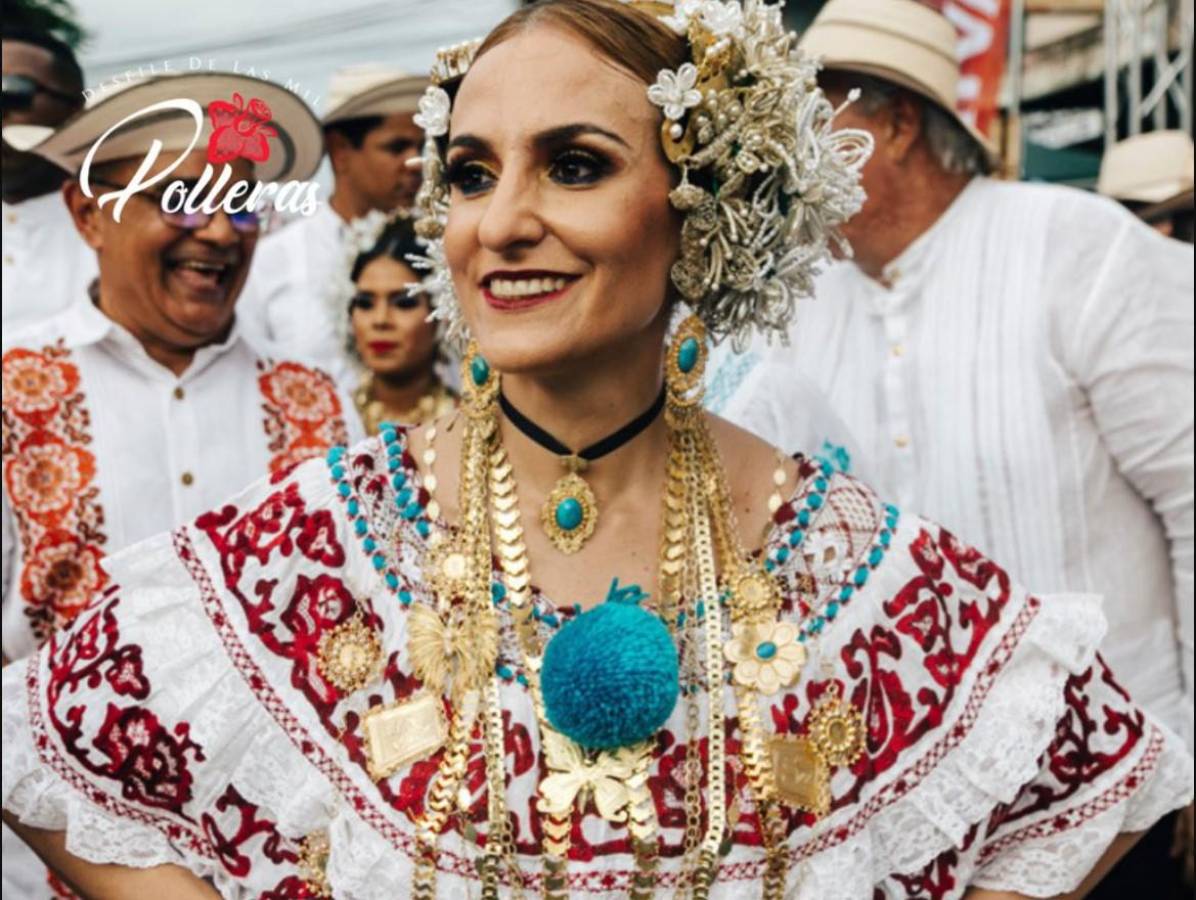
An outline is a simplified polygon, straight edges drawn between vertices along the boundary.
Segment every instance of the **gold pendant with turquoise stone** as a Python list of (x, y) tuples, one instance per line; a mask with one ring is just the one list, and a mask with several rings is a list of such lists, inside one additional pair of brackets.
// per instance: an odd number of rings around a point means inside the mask
[(547, 535), (557, 549), (566, 554), (577, 553), (592, 535), (596, 526), (598, 512), (596, 498), (590, 486), (578, 473), (586, 468), (586, 461), (576, 456), (569, 456), (561, 458), (568, 471), (556, 484), (541, 508), (541, 523)]

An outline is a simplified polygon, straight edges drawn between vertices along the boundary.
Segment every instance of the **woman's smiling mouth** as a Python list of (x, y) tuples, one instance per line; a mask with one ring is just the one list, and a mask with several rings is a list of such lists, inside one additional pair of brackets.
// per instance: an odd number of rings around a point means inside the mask
[(572, 285), (580, 276), (554, 272), (529, 270), (492, 272), (482, 280), (482, 294), (490, 307), (504, 311), (511, 311), (528, 309), (563, 297)]

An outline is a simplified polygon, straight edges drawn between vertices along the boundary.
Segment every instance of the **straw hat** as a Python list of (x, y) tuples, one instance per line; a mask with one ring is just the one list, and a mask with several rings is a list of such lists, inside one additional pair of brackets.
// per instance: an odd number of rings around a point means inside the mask
[(427, 76), (409, 74), (397, 69), (374, 64), (364, 64), (338, 70), (331, 78), (326, 106), (330, 111), (322, 118), (325, 126), (336, 122), (366, 117), (413, 113), (418, 112), (418, 103), (429, 83)]
[(999, 162), (999, 154), (993, 142), (958, 114), (956, 107), (960, 73), (956, 53), (957, 33), (951, 22), (938, 12), (914, 0), (829, 0), (802, 36), (799, 47), (809, 55), (820, 58), (825, 69), (861, 73), (899, 85), (931, 101), (953, 116), (966, 131), (984, 150), (993, 166)]
[(1150, 204), (1151, 208), (1138, 211), (1141, 217), (1149, 219), (1153, 213), (1159, 215), (1193, 206), (1194, 166), (1193, 141), (1187, 133), (1176, 130), (1164, 130), (1135, 135), (1117, 143), (1107, 150), (1102, 160), (1097, 189), (1099, 193), (1123, 202)]
[[(264, 181), (306, 180), (316, 172), (323, 154), (323, 138), (317, 119), (300, 97), (274, 82), (232, 73), (206, 72), (157, 76), (134, 82), (96, 97), (85, 108), (56, 128), (25, 125), (3, 127), (3, 140), (17, 151), (36, 153), (76, 176), (95, 141), (123, 119), (156, 103), (183, 98), (197, 102), (204, 111), (203, 129), (194, 147), (204, 149), (214, 130), (208, 107), (218, 101), (235, 105), (234, 93), (240, 95), (245, 108), (255, 99), (267, 104), (271, 118), (264, 125), (276, 131), (276, 137), (267, 137), (268, 157), (255, 164), (255, 176)], [(154, 139), (162, 142), (164, 151), (184, 151), (195, 135), (194, 118), (184, 110), (169, 109), (136, 118), (106, 138), (93, 159), (96, 164), (145, 155)]]

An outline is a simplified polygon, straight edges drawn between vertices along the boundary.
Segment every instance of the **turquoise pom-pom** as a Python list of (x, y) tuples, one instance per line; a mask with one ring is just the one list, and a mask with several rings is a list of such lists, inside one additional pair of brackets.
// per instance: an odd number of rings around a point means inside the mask
[(632, 745), (651, 737), (666, 723), (675, 706), (679, 692), (677, 651), (670, 634), (659, 617), (640, 608), (637, 603), (644, 595), (637, 589), (618, 589), (616, 580), (606, 602), (570, 621), (551, 639), (545, 649), (541, 673), (541, 686), (547, 719), (553, 727), (586, 749), (603, 750)]

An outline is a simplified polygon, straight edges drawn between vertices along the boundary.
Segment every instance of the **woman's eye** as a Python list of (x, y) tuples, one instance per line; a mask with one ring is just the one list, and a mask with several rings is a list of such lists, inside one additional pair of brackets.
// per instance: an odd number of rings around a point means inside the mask
[(564, 185), (582, 185), (591, 184), (601, 179), (610, 168), (606, 160), (592, 153), (573, 150), (560, 155), (553, 161), (550, 172), (552, 179)]
[(372, 295), (368, 293), (357, 293), (350, 300), (350, 310), (366, 312), (372, 309), (374, 304)]
[(406, 311), (415, 309), (420, 306), (423, 301), (418, 297), (404, 291), (389, 295), (389, 304), (392, 309)]
[(473, 160), (462, 160), (448, 163), (446, 175), (446, 180), (449, 185), (461, 191), (463, 195), (470, 196), (480, 193), (488, 189), (493, 181), (493, 175), (480, 163)]

